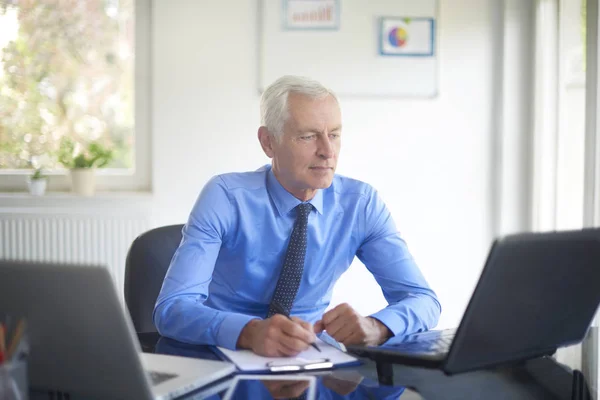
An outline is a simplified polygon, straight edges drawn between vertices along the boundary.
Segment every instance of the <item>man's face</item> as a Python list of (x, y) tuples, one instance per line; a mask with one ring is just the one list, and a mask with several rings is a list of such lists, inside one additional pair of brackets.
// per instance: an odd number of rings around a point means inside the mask
[(318, 189), (324, 189), (331, 185), (336, 167), (341, 146), (341, 112), (337, 101), (331, 96), (315, 99), (300, 94), (290, 94), (288, 100), (289, 117), (285, 123), (283, 135), (277, 141), (274, 137), (264, 138), (265, 132), (259, 134), (264, 151), (273, 161), (273, 172), (283, 187), (296, 197), (304, 201), (311, 199)]

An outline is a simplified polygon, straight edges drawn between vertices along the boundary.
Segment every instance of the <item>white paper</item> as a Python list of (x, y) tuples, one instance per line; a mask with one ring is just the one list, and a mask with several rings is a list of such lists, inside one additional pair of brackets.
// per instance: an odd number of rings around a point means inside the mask
[(243, 371), (264, 371), (269, 370), (266, 363), (275, 362), (279, 365), (282, 364), (305, 365), (317, 360), (328, 359), (335, 365), (353, 362), (358, 359), (328, 344), (317, 338), (316, 343), (321, 352), (311, 347), (305, 351), (301, 352), (295, 357), (265, 357), (257, 355), (249, 350), (231, 350), (220, 347), (217, 348), (224, 353), (231, 362), (235, 363), (238, 368)]

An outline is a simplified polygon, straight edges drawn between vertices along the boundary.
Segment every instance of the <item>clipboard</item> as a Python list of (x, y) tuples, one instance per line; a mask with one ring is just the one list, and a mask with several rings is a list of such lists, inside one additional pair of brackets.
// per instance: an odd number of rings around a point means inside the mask
[(213, 349), (218, 356), (224, 360), (234, 363), (239, 371), (246, 373), (285, 373), (289, 372), (294, 373), (336, 368), (357, 365), (361, 365), (362, 361), (325, 341), (318, 338), (316, 342), (321, 350), (320, 354), (315, 349), (310, 348), (302, 352), (295, 357), (265, 357), (257, 355), (249, 350), (231, 350), (220, 347), (214, 346)]

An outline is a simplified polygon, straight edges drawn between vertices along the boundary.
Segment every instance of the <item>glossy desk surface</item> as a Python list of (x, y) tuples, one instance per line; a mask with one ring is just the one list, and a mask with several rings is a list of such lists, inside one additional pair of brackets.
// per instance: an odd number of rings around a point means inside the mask
[[(448, 376), (438, 370), (420, 368), (397, 365), (378, 365), (369, 359), (361, 359), (365, 362), (360, 366), (339, 369), (317, 374), (317, 399), (395, 399), (414, 400), (412, 394), (402, 391), (406, 387), (412, 388), (426, 399), (544, 399), (548, 400), (557, 399), (572, 400), (572, 390), (573, 374), (569, 369), (557, 363), (552, 358), (546, 357), (515, 365)], [(209, 359), (219, 359), (207, 346), (189, 345), (161, 337), (155, 333), (138, 334), (143, 351)], [(231, 379), (227, 379), (189, 395), (185, 399), (221, 399), (224, 393), (231, 383)], [(273, 398), (256, 389), (251, 398)]]

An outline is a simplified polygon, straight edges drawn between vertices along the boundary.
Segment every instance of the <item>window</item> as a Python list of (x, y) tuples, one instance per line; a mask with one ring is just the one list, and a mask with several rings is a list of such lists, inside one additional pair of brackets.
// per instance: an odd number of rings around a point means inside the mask
[(99, 170), (99, 185), (101, 189), (149, 189), (148, 81), (149, 49), (149, 1), (123, 0), (0, 0), (0, 190), (24, 188), (25, 178), (33, 167), (40, 167), (52, 174), (50, 181), (51, 189), (60, 190), (68, 186), (64, 167), (59, 161), (59, 155), (70, 142), (77, 149), (83, 149), (93, 142), (112, 150), (113, 157), (106, 169)]
[[(586, 22), (586, 14), (590, 14), (590, 3), (598, 4), (596, 0), (564, 0), (537, 0), (536, 5), (536, 53), (535, 78), (536, 82), (534, 139), (532, 153), (534, 162), (533, 189), (534, 196), (532, 204), (533, 226), (534, 230), (556, 230), (579, 229), (584, 225), (584, 199), (588, 186), (585, 181), (586, 137), (586, 120), (591, 115), (586, 108), (586, 97), (594, 88), (586, 78), (586, 68), (590, 70), (589, 50), (595, 47), (592, 42), (586, 43), (586, 29), (591, 27)], [(581, 347), (577, 345), (559, 349), (556, 356), (559, 361), (573, 368), (583, 369), (590, 384), (596, 389), (597, 374), (589, 370), (585, 365), (597, 365), (597, 351), (588, 350), (596, 345), (596, 340), (590, 334)], [(589, 331), (594, 333), (598, 329), (594, 327)]]

